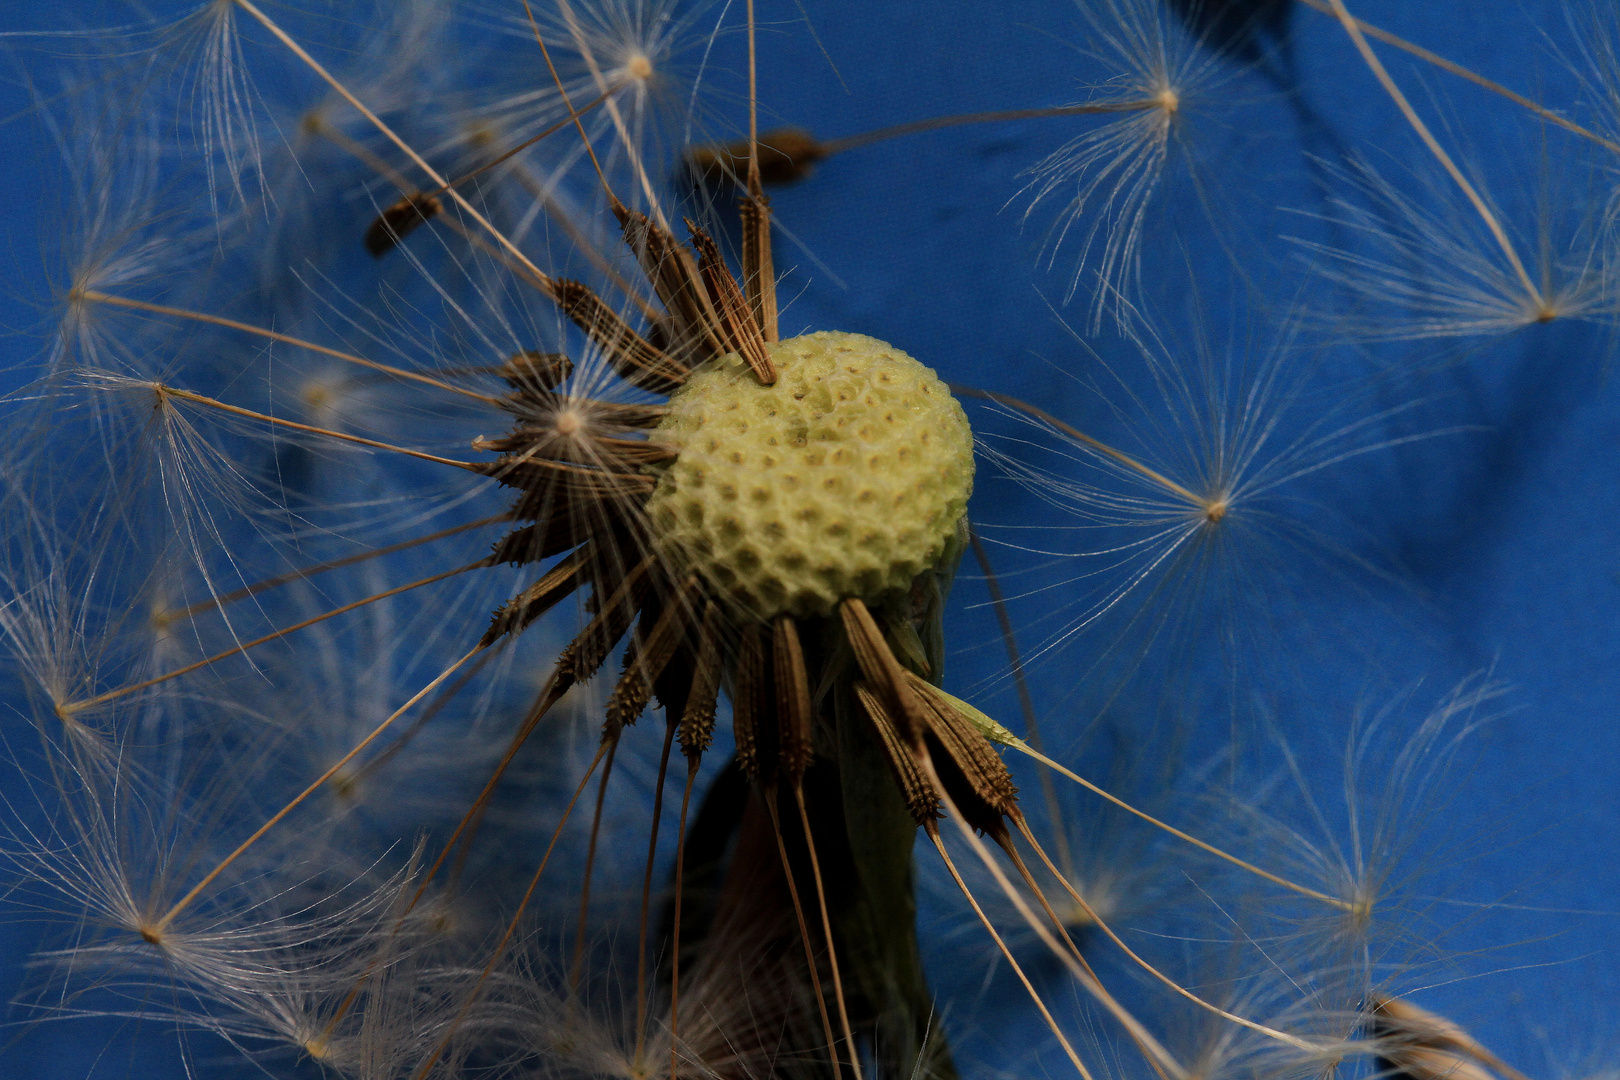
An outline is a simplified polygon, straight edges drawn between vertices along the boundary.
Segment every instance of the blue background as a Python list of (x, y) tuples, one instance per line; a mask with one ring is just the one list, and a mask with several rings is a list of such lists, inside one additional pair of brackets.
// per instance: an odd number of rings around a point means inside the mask
[[(1620, 672), (1612, 620), (1620, 588), (1614, 524), (1620, 511), (1620, 416), (1606, 327), (1555, 324), (1491, 338), (1299, 347), (1287, 354), (1293, 391), (1280, 424), (1296, 432), (1324, 413), (1350, 418), (1396, 408), (1360, 444), (1423, 435), (1300, 478), (1275, 512), (1297, 515), (1311, 539), (1257, 548), (1240, 604), (1191, 607), (1185, 640), (1165, 641), (1132, 676), (1107, 655), (1140, 630), (1109, 618), (1033, 659), (1030, 674), (1051, 744), (1099, 754), (1097, 728), (1156, 747), (1174, 710), (1183, 782), (1212, 775), (1244, 796), (1274, 771), (1280, 732), (1331, 805), (1355, 714), (1392, 709), (1384, 733), (1395, 745), (1454, 683), (1484, 671), (1507, 688), (1465, 753), (1435, 846), (1411, 856), (1425, 876), (1412, 894), (1444, 935), (1449, 975), (1418, 978), (1415, 999), (1460, 1021), (1531, 1076), (1581, 1075), (1589, 1053), (1615, 1065), (1617, 749), (1614, 707)], [(1058, 208), (1020, 198), (1027, 169), (1091, 121), (1044, 119), (947, 130), (848, 152), (773, 197), (780, 220), (802, 246), (778, 241), (784, 333), (836, 327), (890, 340), (953, 380), (1020, 396), (1091, 432), (1129, 444), (1143, 429), (1088, 386), (1103, 362), (1153, 409), (1136, 351), (1116, 334), (1086, 335), (1085, 297), (1063, 306), (1073, 251), (1041, 261), (1041, 241)], [(1144, 312), (1180, 356), (1197, 346), (1266, 363), (1290, 314), (1343, 299), (1309, 273), (1284, 234), (1345, 243), (1345, 234), (1283, 209), (1322, 212), (1324, 171), (1306, 156), (1349, 146), (1391, 171), (1428, 168), (1396, 113), (1332, 21), (1300, 8), (1291, 35), (1304, 97), (1329, 134), (1303, 146), (1299, 111), (1263, 73), (1228, 71), (1183, 120), (1193, 169), (1217, 214), (1212, 226), (1175, 155), (1150, 220)], [(777, 120), (833, 137), (939, 114), (1074, 102), (1103, 70), (1079, 51), (1086, 25), (1067, 1), (877, 5), (823, 0), (806, 4), (828, 61), (791, 3), (763, 3), (761, 98)], [(1572, 48), (1562, 4), (1363, 1), (1357, 14), (1555, 106), (1579, 96), (1551, 51)], [(1565, 135), (1539, 132), (1499, 99), (1381, 52), (1424, 115), (1443, 122), (1510, 216), (1532, 223), (1539, 157), (1571, 153)], [(34, 214), (55, 151), (26, 114), (0, 128), (8, 182), (2, 355), (22, 367), (40, 355), (50, 328), (50, 272), (35, 251), (52, 243), (52, 225)], [(1032, 541), (1013, 528), (1061, 521), (1049, 506), (984, 467), (975, 512), (1006, 576), (1027, 651), (1063, 626), (1074, 559), (1022, 556), (995, 541), (1078, 552), (1098, 535), (1051, 531)], [(161, 1026), (88, 1022), (19, 1027), (0, 1055), (0, 1075), (178, 1077), (181, 1067)], [(1017, 709), (976, 569), (965, 563), (958, 589), (950, 684), (1011, 723)], [(28, 109), (28, 78), (45, 94), (64, 61), (38, 40), (11, 39), (1, 116)], [(20, 909), (1, 928), (0, 994), (22, 986), (37, 925)], [(46, 9), (13, 1), (0, 6), (0, 30), (108, 22), (95, 4)], [(1018, 1064), (1019, 1035), (965, 1026), (961, 1052), (969, 1072)], [(200, 1039), (193, 1049), (202, 1075), (231, 1072), (228, 1053)], [(1196, 628), (1237, 623), (1237, 655), (1224, 657)], [(989, 441), (1020, 432), (1013, 422), (975, 407), (970, 413)], [(963, 947), (963, 968), (981, 962), (977, 944)], [(1094, 359), (1060, 319), (1088, 338)], [(731, 38), (717, 67), (736, 60)]]

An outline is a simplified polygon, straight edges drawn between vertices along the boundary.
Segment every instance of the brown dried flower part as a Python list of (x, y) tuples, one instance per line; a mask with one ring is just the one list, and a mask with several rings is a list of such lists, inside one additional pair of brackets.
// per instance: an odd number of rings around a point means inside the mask
[(419, 192), (405, 195), (382, 211), (368, 226), (364, 239), (367, 251), (375, 258), (381, 258), (392, 250), (417, 228), (442, 213), (443, 205), (440, 199), (431, 194)]
[(931, 762), (951, 801), (976, 829), (1001, 834), (1003, 818), (1018, 816), (1015, 786), (1005, 765), (986, 738), (929, 681), (899, 664), (874, 618), (857, 599), (843, 604), (844, 623), (864, 678), (855, 689), (918, 827), (931, 827), (945, 801), (928, 778), (926, 764)]
[(1368, 1036), (1377, 1041), (1378, 1059), (1387, 1076), (1409, 1080), (1497, 1080), (1500, 1076), (1514, 1080), (1528, 1080), (1521, 1073), (1504, 1063), (1459, 1025), (1397, 997), (1374, 995), (1369, 1000)]
[(667, 394), (684, 383), (689, 367), (671, 357), (628, 325), (621, 316), (584, 284), (566, 279), (549, 281), (551, 296), (562, 312), (586, 333), (618, 376), (632, 385), (650, 392)]
[(497, 373), (515, 391), (541, 392), (554, 390), (572, 375), (574, 368), (572, 360), (564, 353), (544, 353), (534, 350), (524, 350), (513, 355), (506, 360)]
[[(759, 137), (758, 162), (760, 181), (768, 186), (795, 183), (806, 178), (815, 164), (829, 155), (822, 143), (807, 131), (794, 127), (784, 127), (761, 133)], [(710, 186), (725, 184), (741, 185), (748, 172), (750, 145), (746, 139), (725, 144), (696, 146), (687, 151), (686, 167), (693, 181)]]

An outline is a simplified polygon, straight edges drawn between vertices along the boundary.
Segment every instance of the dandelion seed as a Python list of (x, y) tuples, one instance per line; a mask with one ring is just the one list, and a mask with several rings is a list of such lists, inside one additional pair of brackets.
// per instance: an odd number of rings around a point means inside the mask
[(1041, 202), (1065, 196), (1068, 200), (1045, 237), (1045, 262), (1053, 266), (1060, 250), (1071, 244), (1078, 247), (1066, 299), (1085, 287), (1092, 295), (1088, 324), (1094, 331), (1121, 299), (1135, 299), (1140, 292), (1141, 251), (1149, 206), (1156, 192), (1186, 111), (1212, 85), (1219, 56), (1199, 51), (1197, 42), (1173, 30), (1159, 5), (1132, 0), (1086, 0), (1079, 5), (1090, 31), (1089, 50), (1118, 75), (1095, 90), (1089, 104), (1151, 102), (1155, 108), (1127, 114), (1113, 122), (1075, 137), (1032, 168), (1024, 195), (1029, 201), (1026, 220)]
[[(1091, 686), (1103, 702), (1116, 701), (1152, 655), (1165, 684), (1147, 709), (1187, 710), (1177, 669), (1195, 666), (1204, 649), (1218, 650), (1223, 665), (1256, 663), (1247, 677), (1260, 681), (1288, 672), (1291, 662), (1269, 650), (1270, 626), (1292, 576), (1267, 577), (1293, 560), (1280, 558), (1281, 550), (1307, 553), (1352, 586), (1356, 572), (1377, 571), (1377, 566), (1298, 518), (1292, 486), (1325, 469), (1410, 439), (1433, 437), (1440, 431), (1380, 439), (1373, 433), (1406, 407), (1358, 416), (1355, 396), (1343, 393), (1326, 406), (1311, 390), (1312, 367), (1293, 356), (1289, 337), (1264, 353), (1252, 347), (1218, 351), (1199, 341), (1175, 347), (1140, 320), (1129, 335), (1130, 362), (1105, 359), (1070, 330), (1071, 342), (1085, 350), (1088, 389), (1106, 404), (1098, 419), (1114, 433), (1107, 442), (1033, 405), (1001, 395), (964, 389), (1016, 423), (1012, 435), (985, 435), (981, 452), (1042, 502), (1072, 519), (1079, 547), (1029, 544), (1023, 537), (1063, 526), (982, 527), (988, 545), (1055, 556), (1071, 603), (1062, 620), (1032, 643), (1029, 664), (1083, 635), (1113, 635), (1070, 685)], [(1029, 466), (1051, 439), (1073, 471)]]
[(1489, 1076), (1482, 1068), (1495, 1070), (1504, 1076), (1519, 1078), (1523, 1075), (1499, 1060), (1458, 1026), (1404, 1000), (1379, 995), (1370, 1004), (1370, 1035), (1380, 1041), (1380, 1063), (1392, 1071), (1407, 1077), (1452, 1076)]
[(1419, 180), (1416, 192), (1406, 191), (1364, 162), (1355, 162), (1346, 170), (1331, 171), (1347, 192), (1334, 198), (1328, 218), (1371, 246), (1368, 252), (1345, 250), (1303, 240), (1295, 241), (1313, 256), (1313, 267), (1325, 278), (1345, 286), (1360, 310), (1317, 318), (1331, 334), (1351, 340), (1414, 340), (1502, 334), (1552, 321), (1612, 322), (1617, 311), (1613, 271), (1603, 247), (1602, 224), (1586, 210), (1593, 201), (1565, 188), (1566, 181), (1549, 175), (1539, 202), (1545, 211), (1530, 237), (1512, 230), (1513, 248), (1535, 251), (1535, 262), (1519, 271), (1502, 261), (1500, 244), (1474, 211), (1459, 207), (1447, 187)]

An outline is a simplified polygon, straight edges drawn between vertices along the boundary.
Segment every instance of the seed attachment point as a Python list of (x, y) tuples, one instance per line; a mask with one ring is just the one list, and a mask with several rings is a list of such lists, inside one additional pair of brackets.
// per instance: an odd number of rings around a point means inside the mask
[(735, 609), (765, 620), (782, 614), (826, 615), (845, 597), (877, 598), (906, 591), (917, 576), (939, 564), (952, 551), (973, 485), (972, 436), (963, 410), (932, 370), (888, 344), (857, 334), (820, 332), (765, 346), (780, 378), (765, 386), (737, 354), (728, 354), (698, 369), (670, 399), (669, 411), (650, 438), (679, 454), (661, 473), (646, 508), (654, 546), (667, 561), (696, 573)]

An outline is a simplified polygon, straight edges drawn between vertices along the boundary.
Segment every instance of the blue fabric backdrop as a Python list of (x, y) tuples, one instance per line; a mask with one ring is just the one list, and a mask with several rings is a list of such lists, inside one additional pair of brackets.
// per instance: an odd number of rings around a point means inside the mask
[[(1069, 524), (1058, 509), (983, 465), (974, 515), (1006, 577), (1049, 743), (1095, 745), (1095, 720), (1145, 740), (1176, 710), (1182, 771), (1259, 796), (1257, 777), (1275, 779), (1277, 738), (1286, 738), (1327, 805), (1334, 803), (1354, 715), (1392, 710), (1383, 733), (1396, 746), (1449, 687), (1483, 672), (1506, 687), (1473, 739), (1442, 815), (1449, 840), (1413, 856), (1427, 875), (1412, 915), (1456, 962), (1413, 998), (1462, 1022), (1531, 1076), (1580, 1075), (1587, 1051), (1614, 1067), (1620, 745), (1614, 714), (1620, 669), (1613, 618), (1620, 595), (1620, 411), (1606, 326), (1556, 322), (1499, 335), (1396, 342), (1353, 340), (1311, 321), (1313, 311), (1344, 309), (1344, 292), (1311, 272), (1311, 252), (1285, 237), (1356, 246), (1364, 240), (1321, 219), (1350, 151), (1397, 179), (1436, 172), (1333, 20), (1301, 6), (1293, 15), (1287, 54), (1260, 71), (1220, 62), (1205, 97), (1187, 101), (1181, 135), (1148, 220), (1141, 311), (1173, 356), (1239, 357), (1254, 370), (1276, 361), (1292, 388), (1276, 421), (1284, 434), (1376, 416), (1346, 447), (1373, 449), (1292, 481), (1265, 510), (1297, 523), (1232, 552), (1236, 599), (1206, 598), (1187, 610), (1238, 635), (1235, 657), (1192, 629), (1126, 678), (1124, 659), (1096, 659), (1142, 631), (1115, 615), (1052, 643), (1083, 606), (1082, 560), (1018, 552), (1008, 544), (1075, 554), (1114, 534), (1018, 530)], [(950, 380), (1015, 395), (1106, 439), (1164, 447), (1148, 427), (1165, 414), (1135, 347), (1109, 328), (1090, 333), (1085, 294), (1066, 304), (1074, 245), (1041, 256), (1061, 198), (1030, 207), (1027, 170), (1093, 121), (1045, 118), (953, 128), (848, 151), (776, 194), (785, 332), (837, 328), (892, 340)], [(1107, 72), (1086, 50), (1087, 25), (1069, 0), (881, 4), (809, 0), (804, 5), (764, 0), (760, 94), (769, 116), (832, 138), (933, 115), (1073, 103)], [(57, 150), (29, 108), (73, 62), (74, 39), (12, 38), (6, 63), (0, 150), (8, 183), (2, 353), (16, 385), (45, 348), (50, 329), (52, 222), (35, 214)], [(1555, 56), (1577, 54), (1561, 1), (1485, 5), (1361, 0), (1357, 14), (1560, 109), (1582, 94)], [(1384, 49), (1395, 77), (1511, 217), (1533, 234), (1541, 175), (1574, 154), (1564, 132), (1538, 129), (1504, 100)], [(23, 1012), (0, 1056), (0, 1074), (21, 1077), (180, 1077), (175, 1034), (155, 1022), (82, 1020), (31, 1025)], [(966, 563), (957, 589), (949, 684), (1016, 726), (1017, 704), (978, 570)], [(1020, 1066), (1041, 1029), (977, 1028), (964, 1018), (960, 1052), (971, 1075)], [(134, 19), (92, 4), (48, 5), (0, 4), (0, 30), (9, 33)], [(14, 907), (0, 930), (0, 994), (28, 984), (36, 913)], [(1016, 422), (977, 405), (970, 411), (988, 446), (1019, 453)], [(1554, 196), (1598, 217), (1617, 163), (1599, 162), (1593, 186)], [(230, 1050), (201, 1039), (189, 1044), (198, 1076), (236, 1075)], [(1056, 473), (1072, 472), (1047, 439), (1025, 456)], [(722, 40), (716, 67), (737, 61), (739, 40)], [(1278, 84), (1291, 63), (1302, 88), (1292, 100)], [(976, 986), (976, 975), (935, 971), (940, 980)], [(964, 968), (984, 954), (963, 946)]]

